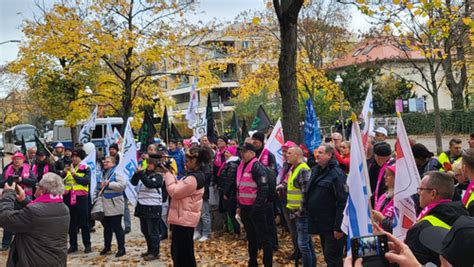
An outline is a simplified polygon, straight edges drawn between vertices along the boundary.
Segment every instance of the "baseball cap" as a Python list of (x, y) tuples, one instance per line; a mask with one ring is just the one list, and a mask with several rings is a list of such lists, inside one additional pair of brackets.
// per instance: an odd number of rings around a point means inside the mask
[(60, 142), (56, 144), (55, 148), (64, 148), (64, 145)]
[(379, 127), (373, 132), (377, 133), (384, 134), (382, 135), (388, 136), (388, 134), (387, 130), (383, 127)]
[(454, 266), (474, 266), (474, 255), (473, 251), (474, 245), (474, 217), (466, 216), (460, 216), (454, 223), (451, 229), (449, 230), (442, 227), (431, 226), (421, 231), (419, 238), (422, 244), (431, 250), (443, 256), (450, 263)]

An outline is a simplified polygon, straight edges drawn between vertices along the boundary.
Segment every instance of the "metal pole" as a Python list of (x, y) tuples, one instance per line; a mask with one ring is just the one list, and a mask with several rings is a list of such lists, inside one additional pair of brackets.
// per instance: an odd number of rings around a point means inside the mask
[(219, 103), (220, 115), (221, 121), (222, 135), (224, 135), (224, 126), (223, 111), (222, 106), (223, 106), (221, 102), (221, 96), (219, 96)]
[(342, 126), (342, 132), (343, 140), (346, 140), (345, 135), (345, 125), (343, 114), (343, 110), (342, 95), (342, 91), (341, 89), (342, 83), (339, 83), (338, 86), (339, 95), (340, 113), (340, 119)]

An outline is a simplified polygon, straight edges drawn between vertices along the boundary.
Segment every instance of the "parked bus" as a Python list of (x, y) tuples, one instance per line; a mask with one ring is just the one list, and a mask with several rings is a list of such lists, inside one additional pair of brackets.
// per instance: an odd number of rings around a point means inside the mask
[[(111, 117), (107, 118), (96, 118), (96, 125), (95, 129), (92, 133), (91, 137), (91, 141), (96, 147), (99, 151), (103, 151), (106, 147), (105, 140), (106, 130), (106, 126), (109, 121), (112, 125), (112, 129), (117, 128), (119, 131), (122, 126), (124, 120), (119, 117)], [(65, 120), (55, 120), (53, 127), (53, 133), (52, 140), (50, 144), (53, 147), (60, 142), (66, 147), (73, 147), (71, 135), (71, 128), (65, 125)], [(79, 138), (79, 136), (82, 124), (78, 123), (76, 129), (76, 133)]]
[(4, 132), (4, 149), (5, 153), (9, 153), (12, 154), (17, 151), (21, 150), (22, 137), (24, 138), (25, 144), (27, 149), (35, 146), (35, 135), (39, 137), (40, 135), (39, 131), (35, 126), (28, 124), (20, 124), (22, 125), (17, 125), (9, 129)]

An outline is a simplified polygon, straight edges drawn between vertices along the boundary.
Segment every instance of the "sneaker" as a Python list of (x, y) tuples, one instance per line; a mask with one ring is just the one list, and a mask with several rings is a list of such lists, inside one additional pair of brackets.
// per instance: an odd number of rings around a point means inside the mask
[(201, 234), (200, 233), (195, 231), (193, 236), (193, 240), (195, 240), (195, 241), (201, 238)]
[(127, 234), (131, 232), (131, 228), (129, 227), (125, 227), (124, 232), (124, 234)]
[(78, 248), (77, 250), (77, 247), (71, 247), (67, 250), (67, 254), (68, 254), (72, 253), (77, 252)]
[(200, 242), (205, 242), (209, 240), (209, 237), (205, 236), (203, 236), (197, 241)]
[(0, 247), (0, 251), (6, 251), (10, 248), (8, 247), (2, 247), (1, 249)]
[(149, 255), (149, 254), (148, 250), (147, 252), (141, 254), (141, 257), (145, 257)]
[(89, 246), (87, 247), (85, 247), (84, 253), (87, 254), (87, 253), (91, 253), (92, 251), (91, 247)]
[(159, 259), (159, 255), (150, 255), (152, 254), (148, 255), (145, 257), (144, 258), (145, 261), (150, 261), (154, 260)]
[(119, 250), (115, 255), (115, 257), (120, 257), (125, 255), (126, 253), (127, 252), (123, 249), (124, 250)]
[(104, 248), (100, 253), (100, 255), (104, 255), (108, 254), (111, 250), (110, 248)]

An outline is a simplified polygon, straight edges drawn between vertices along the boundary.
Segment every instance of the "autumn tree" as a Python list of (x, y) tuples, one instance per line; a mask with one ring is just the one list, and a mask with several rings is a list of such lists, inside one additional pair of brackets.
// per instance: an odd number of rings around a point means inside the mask
[[(338, 0), (343, 2), (356, 4), (362, 12), (374, 19), (374, 23), (384, 26), (384, 35), (391, 36), (392, 40), (404, 51), (405, 57), (421, 77), (421, 82), (413, 80), (408, 81), (417, 85), (424, 90), (432, 97), (435, 116), (435, 132), (437, 151), (442, 152), (441, 126), (439, 100), (439, 92), (444, 81), (452, 95), (455, 102), (454, 108), (463, 109), (463, 93), (467, 84), (466, 55), (468, 26), (474, 26), (469, 16), (470, 12), (470, 1), (459, 1), (455, 2), (448, 0), (418, 1), (420, 2), (394, 0), (393, 4), (373, 5), (364, 0), (352, 1)], [(426, 59), (421, 61), (411, 57), (412, 50), (420, 54)], [(456, 80), (456, 72), (460, 73)]]

